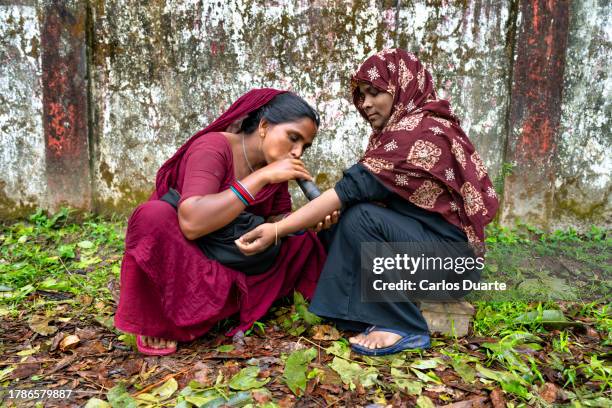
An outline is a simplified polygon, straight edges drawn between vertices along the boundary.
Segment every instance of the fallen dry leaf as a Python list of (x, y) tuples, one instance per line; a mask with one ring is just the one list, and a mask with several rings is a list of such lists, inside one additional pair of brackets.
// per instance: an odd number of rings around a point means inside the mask
[(80, 342), (80, 338), (78, 336), (74, 335), (68, 335), (60, 341), (59, 346), (60, 350), (63, 351), (71, 350), (77, 347)]
[(491, 392), (490, 396), (491, 402), (494, 408), (505, 408), (506, 406), (506, 402), (502, 390), (498, 388), (496, 388)]
[(58, 328), (50, 325), (52, 318), (47, 317), (43, 315), (33, 315), (29, 323), (29, 327), (35, 332), (43, 336), (48, 336), (57, 332)]
[(549, 403), (553, 403), (557, 399), (558, 389), (556, 385), (552, 383), (548, 382), (541, 387), (540, 391), (540, 395), (543, 399)]
[(317, 325), (312, 328), (313, 338), (314, 340), (325, 341), (333, 341), (337, 340), (341, 338), (340, 334), (336, 328), (330, 325)]
[(262, 392), (254, 391), (252, 395), (254, 400), (259, 404), (264, 404), (270, 401), (272, 397), (268, 394)]
[(58, 333), (57, 333), (52, 340), (51, 345), (49, 351), (53, 352), (53, 351), (57, 350), (58, 347), (60, 343), (66, 336), (66, 334), (62, 332)]

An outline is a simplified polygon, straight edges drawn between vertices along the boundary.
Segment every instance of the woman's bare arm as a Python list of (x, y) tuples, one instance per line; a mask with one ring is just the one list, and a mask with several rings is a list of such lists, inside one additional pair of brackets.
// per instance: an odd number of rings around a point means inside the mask
[[(230, 189), (219, 193), (190, 197), (181, 203), (178, 210), (179, 225), (186, 238), (192, 240), (215, 231), (231, 222), (245, 209), (244, 205)], [(306, 170), (301, 160), (288, 158), (271, 163), (242, 179), (241, 182), (254, 197), (266, 184), (274, 184), (297, 178), (312, 180), (312, 176)]]
[[(230, 189), (218, 193), (201, 196), (196, 196), (190, 197), (181, 203), (178, 209), (179, 226), (185, 237), (190, 240), (193, 240), (215, 231), (231, 222), (244, 210), (245, 206)], [(265, 173), (257, 171), (241, 180), (241, 183), (255, 196), (267, 183)]]
[(341, 202), (335, 190), (331, 189), (326, 191), (320, 196), (304, 206), (284, 219), (276, 223), (267, 223), (261, 225), (239, 238), (235, 242), (240, 251), (246, 255), (252, 255), (261, 252), (277, 241), (277, 239), (305, 228), (315, 226), (329, 215), (341, 208)]
[(306, 228), (313, 227), (335, 211), (340, 209), (342, 204), (337, 194), (334, 189), (329, 189), (320, 196), (299, 209), (277, 223), (279, 238)]

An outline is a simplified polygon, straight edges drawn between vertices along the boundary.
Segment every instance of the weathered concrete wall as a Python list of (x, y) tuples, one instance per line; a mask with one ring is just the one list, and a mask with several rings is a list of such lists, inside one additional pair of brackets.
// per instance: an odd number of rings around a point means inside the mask
[(43, 11), (41, 33), (42, 85), (43, 97), (43, 124), (46, 146), (46, 171), (48, 194), (47, 199), (50, 207), (55, 208), (67, 204), (80, 208), (91, 208), (91, 185), (88, 116), (88, 89), (86, 79), (87, 68), (86, 51), (86, 26), (87, 4), (84, 0), (72, 0), (70, 1), (48, 1), (42, 5)]
[(553, 212), (551, 219), (553, 226), (575, 225), (578, 219), (581, 223), (612, 223), (612, 138), (611, 134), (612, 124), (612, 26), (611, 5), (609, 1), (602, 0), (574, 1), (570, 9), (570, 26), (567, 51), (559, 141)]
[(146, 8), (134, 9), (119, 1), (95, 8), (94, 59), (96, 122), (100, 128), (99, 161), (96, 176), (99, 208), (133, 207), (134, 201), (142, 200), (158, 167), (188, 135), (212, 119), (234, 98), (254, 86), (269, 86), (294, 89), (315, 105), (322, 115), (322, 130), (306, 159), (322, 187), (331, 186), (343, 169), (355, 161), (362, 151), (368, 134), (367, 124), (357, 115), (348, 97), (348, 77), (360, 62), (376, 50), (394, 45), (396, 40), (409, 49), (416, 49), (436, 74), (441, 94), (454, 101), (466, 127), (482, 150), (489, 152), (486, 158), (494, 173), (501, 164), (508, 96), (508, 74), (510, 62), (505, 52), (506, 32), (510, 12), (507, 7), (478, 3), (445, 7), (412, 4), (396, 9), (395, 2), (356, 1), (284, 2), (274, 5), (260, 1), (231, 2), (199, 7), (183, 2), (153, 2)]
[(233, 100), (252, 87), (268, 86), (293, 89), (314, 105), (322, 113), (322, 130), (307, 158), (312, 171), (323, 185), (338, 177), (340, 170), (356, 159), (365, 141), (366, 127), (347, 99), (348, 75), (357, 62), (389, 42), (389, 27), (385, 25), (376, 2), (281, 2), (243, 1), (198, 3), (182, 1), (150, 2), (147, 7), (133, 8), (124, 1), (108, 1), (93, 8), (94, 35), (92, 73), (96, 131), (98, 136), (95, 173), (97, 208), (128, 210), (149, 194), (157, 168), (192, 134), (221, 113)]
[(569, 1), (520, 0), (520, 20), (513, 70), (511, 103), (509, 113), (509, 126), (506, 156), (506, 161), (515, 164), (513, 173), (507, 177), (504, 188), (504, 201), (501, 216), (502, 220), (509, 222), (514, 219), (525, 219), (540, 225), (548, 225), (553, 208), (555, 164), (557, 152), (562, 96), (562, 87), (565, 65), (565, 58), (569, 21)]
[(432, 72), (437, 82), (439, 96), (449, 100), (458, 116), (462, 119), (462, 126), (482, 155), (491, 174), (497, 174), (503, 161), (506, 129), (506, 116), (510, 98), (509, 77), (511, 70), (511, 47), (516, 15), (512, 2), (503, 2), (492, 0), (479, 0), (460, 2), (420, 2), (410, 2), (399, 9), (398, 46), (415, 51)]
[(0, 215), (16, 216), (25, 214), (40, 206), (45, 206), (47, 188), (45, 166), (45, 146), (42, 116), (42, 75), (40, 51), (40, 13), (33, 1), (32, 4), (5, 6), (0, 4)]
[[(570, 16), (565, 31), (558, 29), (541, 38), (537, 35), (559, 15), (545, 11), (550, 2), (475, 0), (453, 2), (376, 0), (343, 1), (339, 0), (233, 0), (225, 2), (186, 0), (149, 1), (138, 7), (125, 0), (62, 2), (0, 2), (0, 32), (9, 34), (0, 40), (3, 76), (0, 80), (0, 97), (9, 107), (0, 106), (0, 167), (0, 214), (10, 214), (9, 207), (58, 206), (68, 186), (76, 195), (71, 204), (101, 212), (128, 212), (150, 194), (157, 168), (181, 143), (225, 109), (231, 101), (252, 87), (267, 86), (293, 89), (320, 110), (323, 124), (315, 143), (305, 158), (321, 187), (329, 187), (363, 151), (369, 129), (349, 102), (348, 77), (363, 59), (383, 47), (400, 46), (415, 51), (432, 71), (440, 94), (449, 99), (495, 178), (504, 162), (515, 162), (517, 171), (505, 184), (514, 199), (506, 198), (504, 218), (509, 223), (516, 215), (547, 225), (555, 215), (571, 221), (601, 219), (609, 215), (610, 163), (604, 160), (603, 148), (609, 139), (609, 70), (607, 64), (611, 8), (604, 3), (554, 2)], [(527, 180), (534, 185), (546, 179), (546, 207), (534, 196), (520, 196), (521, 177), (531, 164), (519, 140), (543, 141), (540, 127), (524, 128), (527, 118), (541, 116), (540, 107), (550, 100), (559, 104), (548, 108), (554, 126), (544, 135), (554, 141), (539, 160), (546, 163), (544, 174)], [(58, 98), (64, 114), (78, 108), (81, 120), (63, 121), (64, 147), (77, 146), (71, 155), (50, 155), (58, 136), (48, 98)], [(542, 88), (551, 90), (548, 96), (524, 91), (530, 80), (529, 70), (516, 69), (531, 64), (529, 46), (546, 68), (557, 75)], [(7, 16), (28, 10), (31, 25), (15, 22)], [(59, 88), (46, 71), (59, 72), (71, 79)], [(44, 50), (31, 57), (30, 42), (38, 44), (45, 36)], [(554, 94), (554, 81), (565, 78), (563, 96)], [(565, 74), (552, 68), (555, 63), (567, 59)], [(15, 123), (27, 123), (29, 138), (13, 136), (26, 127)], [(55, 21), (60, 24), (56, 37), (46, 35)], [(589, 160), (578, 147), (590, 140)], [(27, 184), (19, 169), (29, 165)], [(64, 65), (51, 64), (47, 69), (45, 63), (55, 58)], [(602, 78), (595, 86), (590, 83), (595, 74)], [(569, 46), (558, 46), (564, 34)], [(554, 52), (553, 62), (546, 59), (551, 48)], [(587, 57), (591, 64), (578, 64)]]

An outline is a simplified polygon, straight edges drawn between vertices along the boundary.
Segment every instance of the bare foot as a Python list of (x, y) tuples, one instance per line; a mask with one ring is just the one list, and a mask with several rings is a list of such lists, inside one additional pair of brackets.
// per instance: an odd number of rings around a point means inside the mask
[(175, 348), (177, 346), (177, 342), (173, 340), (169, 340), (160, 338), (145, 336), (141, 336), (142, 342), (145, 346), (150, 347), (156, 349)]
[(352, 337), (348, 337), (350, 338), (348, 339), (351, 344), (361, 344), (360, 342), (364, 340), (366, 336), (364, 333), (361, 333), (357, 335)]
[(349, 342), (360, 345), (364, 347), (372, 349), (383, 348), (391, 346), (401, 339), (401, 336), (397, 334), (384, 331), (379, 331), (375, 330), (366, 335), (362, 333), (355, 337), (349, 338)]

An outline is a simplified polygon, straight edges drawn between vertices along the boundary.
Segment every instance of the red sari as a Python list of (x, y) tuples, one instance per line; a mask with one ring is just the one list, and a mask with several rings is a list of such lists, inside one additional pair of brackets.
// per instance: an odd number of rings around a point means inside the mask
[[(275, 300), (297, 290), (309, 299), (312, 295), (325, 260), (324, 250), (315, 233), (285, 238), (282, 242), (279, 256), (271, 269), (264, 274), (247, 276), (206, 257), (193, 241), (187, 240), (180, 231), (176, 210), (165, 202), (158, 200), (170, 186), (181, 192), (183, 200), (190, 196), (216, 193), (225, 190), (235, 180), (231, 147), (223, 135), (219, 134), (219, 123), (226, 127), (233, 121), (244, 117), (250, 111), (263, 105), (279, 92), (268, 90), (254, 90), (243, 96), (223, 115), (210, 126), (192, 137), (160, 170), (157, 181), (157, 189), (149, 201), (137, 207), (129, 220), (124, 258), (122, 263), (120, 300), (115, 318), (115, 326), (121, 330), (142, 335), (188, 342), (206, 333), (219, 321), (235, 314), (239, 316), (239, 325), (227, 334), (247, 329), (265, 314)], [(265, 217), (291, 212), (291, 203), (287, 183), (266, 186), (256, 196), (256, 202), (246, 210)], [(256, 99), (255, 103), (244, 103)]]

